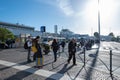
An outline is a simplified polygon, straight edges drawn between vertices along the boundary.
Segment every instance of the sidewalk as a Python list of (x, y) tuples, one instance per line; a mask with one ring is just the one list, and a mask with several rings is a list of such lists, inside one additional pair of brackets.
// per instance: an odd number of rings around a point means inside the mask
[[(19, 49), (9, 49), (0, 51), (0, 59), (2, 60), (11, 62), (16, 63), (21, 65), (21, 63), (24, 67), (28, 67), (31, 69), (27, 69), (27, 72), (34, 71), (32, 74), (32, 75), (34, 74), (45, 77), (47, 77), (42, 80), (46, 79), (45, 80), (55, 79), (58, 80), (66, 80), (64, 79), (68, 80), (120, 80), (120, 77), (119, 77), (115, 75), (114, 74), (112, 79), (111, 79), (110, 74), (104, 71), (101, 71), (97, 69), (92, 68), (94, 67), (89, 67), (86, 65), (85, 67), (83, 63), (77, 62), (77, 66), (73, 66), (72, 64), (72, 60), (70, 64), (67, 64), (67, 58), (59, 57), (58, 58), (56, 62), (52, 62), (54, 61), (52, 53), (47, 55), (44, 55), (44, 64), (43, 69), (36, 70), (35, 71), (33, 67), (35, 64), (35, 62), (28, 63), (24, 64), (22, 64), (26, 62), (26, 59), (27, 53), (24, 49), (20, 48), (17, 48)], [(18, 64), (17, 68), (19, 69), (20, 66)], [(20, 56), (18, 57), (13, 57), (13, 55), (16, 56)], [(37, 79), (35, 80), (39, 80), (41, 79)], [(13, 68), (15, 68), (14, 66)]]
[[(112, 80), (109, 73), (95, 69), (92, 67), (84, 66), (84, 64), (82, 63), (77, 62), (77, 66), (72, 66), (72, 60), (70, 64), (67, 64), (67, 59), (60, 57), (59, 57), (57, 62), (50, 64), (51, 66), (51, 70), (49, 71), (59, 72), (57, 73), (65, 74), (69, 76), (71, 80), (75, 80), (77, 78), (85, 80)], [(120, 78), (116, 76), (113, 75), (113, 80), (120, 80)], [(51, 59), (52, 61), (52, 56), (49, 56), (45, 55), (45, 58), (47, 59)], [(46, 60), (45, 61), (46, 64)]]

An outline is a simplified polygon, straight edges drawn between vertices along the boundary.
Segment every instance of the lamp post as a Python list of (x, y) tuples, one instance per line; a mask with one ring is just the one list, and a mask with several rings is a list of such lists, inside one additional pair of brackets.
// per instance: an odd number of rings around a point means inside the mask
[(100, 7), (99, 0), (98, 1), (98, 27), (99, 39), (99, 43), (100, 41)]

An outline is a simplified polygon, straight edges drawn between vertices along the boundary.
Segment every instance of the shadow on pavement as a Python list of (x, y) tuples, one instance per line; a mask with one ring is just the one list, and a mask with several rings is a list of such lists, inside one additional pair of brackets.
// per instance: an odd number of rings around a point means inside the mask
[(5, 68), (0, 68), (0, 71), (2, 71), (6, 69), (13, 68), (11, 67), (15, 66), (19, 64), (20, 65), (24, 65), (29, 64), (29, 63), (25, 61), (26, 62), (17, 63), (11, 66), (3, 67)]
[(84, 65), (82, 67), (78, 72), (74, 78), (74, 79), (71, 80), (76, 80), (76, 79), (79, 75), (80, 73), (83, 69), (84, 68), (86, 72), (87, 72), (87, 71)]
[[(3, 80), (24, 80), (24, 78), (34, 73), (37, 69), (27, 68), (29, 69), (26, 69), (22, 71), (17, 72), (16, 74), (9, 77)], [(24, 72), (26, 71), (30, 71), (28, 72)], [(30, 72), (31, 71), (31, 74)]]
[[(26, 77), (32, 74), (36, 71), (37, 71), (37, 69), (29, 68), (24, 70), (23, 70), (16, 73), (16, 74), (6, 78), (3, 80), (22, 80)], [(5, 67), (0, 69), (1, 71), (7, 69), (11, 68), (17, 65), (25, 65), (30, 63), (27, 62), (20, 62), (22, 63), (17, 63), (8, 67)], [(26, 71), (27, 71), (27, 72), (26, 73)]]
[[(45, 79), (46, 80), (50, 80), (52, 78), (56, 77), (57, 79), (55, 80), (60, 80), (64, 75), (65, 71), (66, 72), (74, 66), (72, 65), (67, 68), (68, 64), (65, 64), (62, 69), (55, 74), (52, 75)], [(58, 73), (62, 74), (58, 76), (57, 73)]]
[(93, 70), (93, 68), (91, 68), (91, 67), (95, 67), (97, 60), (99, 52), (100, 45), (98, 45), (98, 50), (97, 48), (96, 52), (94, 56), (94, 60), (93, 58), (91, 66), (88, 70), (88, 72), (87, 72), (85, 80), (93, 80), (91, 78)]
[(0, 72), (1, 71), (11, 68), (11, 66), (9, 67), (0, 68)]
[(60, 64), (55, 67), (54, 66), (54, 62), (52, 62), (52, 69), (49, 71), (51, 71), (59, 67), (67, 61), (64, 62)]

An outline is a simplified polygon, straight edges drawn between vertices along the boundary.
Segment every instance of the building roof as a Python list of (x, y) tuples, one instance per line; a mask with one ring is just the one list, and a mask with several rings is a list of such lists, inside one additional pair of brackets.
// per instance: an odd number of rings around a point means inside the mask
[(22, 24), (21, 26), (19, 23), (14, 24), (5, 22), (0, 22), (0, 25), (13, 26), (17, 27), (26, 28), (33, 29), (34, 31), (34, 27), (26, 26)]

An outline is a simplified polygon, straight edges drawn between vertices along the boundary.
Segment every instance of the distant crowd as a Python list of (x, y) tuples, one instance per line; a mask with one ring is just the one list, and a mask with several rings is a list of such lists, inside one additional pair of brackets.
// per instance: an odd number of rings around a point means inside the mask
[[(64, 54), (66, 44), (66, 40), (58, 41), (57, 39), (53, 39), (51, 44), (47, 45), (45, 44), (41, 45), (41, 40), (39, 36), (35, 36), (37, 37), (33, 39), (31, 36), (28, 36), (24, 44), (24, 49), (26, 49), (28, 51), (27, 60), (28, 63), (31, 62), (35, 61), (36, 63), (37, 64), (33, 67), (38, 68), (42, 68), (43, 66), (44, 60), (43, 51), (46, 55), (47, 54), (51, 51), (49, 50), (52, 49), (54, 61), (52, 62), (56, 62), (57, 60), (57, 56), (60, 51), (60, 47), (62, 51)], [(68, 65), (73, 57), (73, 65), (77, 65), (76, 62), (76, 52), (78, 48), (82, 49), (84, 46), (86, 49), (87, 50), (91, 49), (95, 42), (94, 41), (94, 40), (89, 39), (87, 40), (83, 38), (82, 38), (79, 40), (77, 40), (73, 38), (74, 39), (72, 39), (68, 41), (68, 46), (67, 44), (68, 48), (68, 61), (67, 59)], [(14, 39), (9, 39), (4, 43), (0, 42), (0, 48), (4, 49), (5, 48), (11, 48), (16, 47), (18, 46), (20, 41), (18, 40), (20, 39), (12, 40)], [(31, 53), (35, 53), (33, 55), (33, 59), (31, 59)]]
[(1, 42), (0, 40), (0, 48), (3, 49), (11, 48), (15, 47), (15, 40), (13, 39), (9, 39), (4, 42)]
[[(38, 68), (42, 68), (43, 66), (44, 60), (43, 51), (46, 52), (48, 51), (45, 51), (46, 49), (43, 50), (43, 47), (41, 47), (40, 43), (39, 43), (41, 39), (40, 39), (39, 35), (38, 37), (37, 35), (35, 39), (30, 38), (32, 37), (30, 36), (29, 35), (24, 45), (24, 48), (27, 49), (28, 53), (27, 60), (28, 63), (31, 62), (35, 61), (36, 63), (37, 64), (33, 67)], [(75, 49), (79, 48), (86, 47), (87, 50), (91, 49), (92, 45), (94, 45), (94, 40), (86, 40), (83, 38), (81, 38), (78, 42), (77, 40), (73, 38), (74, 39), (71, 39), (68, 43), (68, 54), (69, 54), (67, 62), (68, 62), (68, 65), (73, 57), (73, 65), (77, 65), (76, 62), (76, 58), (75, 55), (76, 57), (76, 52), (77, 50)], [(53, 39), (52, 43), (50, 44), (52, 45), (48, 45), (51, 47), (53, 53), (54, 61), (52, 62), (56, 62), (57, 61), (57, 57), (59, 50), (60, 52), (60, 47), (62, 47), (62, 52), (66, 51), (64, 49), (66, 45), (66, 41), (64, 40), (60, 42), (56, 39)], [(35, 53), (33, 55), (33, 59), (30, 58), (30, 56), (31, 52)]]

